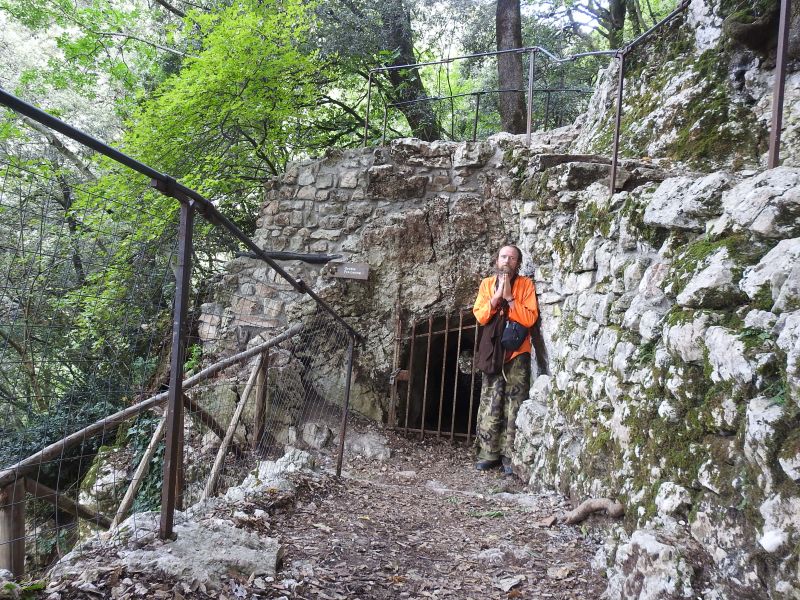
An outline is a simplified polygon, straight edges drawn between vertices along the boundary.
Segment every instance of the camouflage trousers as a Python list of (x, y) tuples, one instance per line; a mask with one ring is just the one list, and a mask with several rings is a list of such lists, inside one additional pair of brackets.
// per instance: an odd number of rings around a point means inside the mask
[(524, 353), (504, 364), (504, 374), (491, 375), (483, 374), (480, 402), (477, 419), (476, 443), (478, 448), (478, 459), (495, 460), (503, 456), (510, 457), (513, 449), (516, 431), (515, 419), (522, 402), (528, 398), (530, 385), (531, 359), (530, 353)]

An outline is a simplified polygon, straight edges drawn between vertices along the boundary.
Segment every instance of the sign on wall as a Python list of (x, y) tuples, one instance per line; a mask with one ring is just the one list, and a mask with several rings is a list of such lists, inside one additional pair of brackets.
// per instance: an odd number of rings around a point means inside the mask
[(369, 273), (369, 265), (365, 263), (342, 263), (337, 265), (334, 277), (362, 280), (367, 280)]

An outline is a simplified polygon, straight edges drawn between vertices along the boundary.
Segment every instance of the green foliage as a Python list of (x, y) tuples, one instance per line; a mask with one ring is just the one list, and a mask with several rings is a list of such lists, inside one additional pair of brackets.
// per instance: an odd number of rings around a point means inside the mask
[(204, 194), (222, 199), (235, 197), (238, 202), (255, 201), (240, 193), (253, 188), (253, 181), (263, 181), (280, 171), (291, 154), (292, 147), (304, 144), (296, 137), (297, 128), (314, 104), (319, 76), (315, 54), (305, 53), (301, 47), (309, 28), (308, 7), (296, 0), (274, 0), (266, 3), (253, 0), (238, 0), (219, 12), (211, 13), (196, 11), (189, 15), (195, 26), (195, 42), (202, 47), (196, 57), (186, 59), (182, 69), (163, 83), (152, 98), (134, 118), (124, 144), (130, 153), (181, 179), (183, 183)]
[[(157, 447), (150, 464), (149, 470), (140, 484), (138, 493), (133, 506), (133, 512), (152, 510), (158, 510), (160, 506), (163, 480), (163, 462), (165, 447), (163, 440)], [(127, 445), (133, 454), (132, 465), (138, 465), (142, 458), (155, 430), (160, 422), (160, 418), (151, 414), (142, 414), (135, 420), (126, 433)]]

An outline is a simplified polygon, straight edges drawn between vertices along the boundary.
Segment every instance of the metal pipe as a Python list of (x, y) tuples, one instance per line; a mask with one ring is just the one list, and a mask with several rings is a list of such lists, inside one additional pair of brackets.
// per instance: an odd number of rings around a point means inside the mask
[(405, 414), (404, 433), (407, 434), (409, 427), (408, 421), (411, 398), (411, 394), (413, 379), (413, 366), (415, 334), (416, 334), (416, 321), (412, 325), (412, 330), (410, 346), (409, 366), (408, 373), (406, 405)]
[(178, 260), (176, 276), (176, 288), (173, 315), (173, 324), (170, 375), (165, 441), (166, 445), (163, 464), (162, 497), (159, 535), (162, 540), (173, 537), (174, 513), (176, 502), (179, 464), (182, 460), (180, 453), (180, 434), (179, 429), (183, 427), (183, 374), (187, 317), (191, 279), (192, 240), (194, 215), (193, 203), (181, 202), (178, 248)]
[(344, 404), (342, 411), (342, 416), (340, 428), (339, 443), (336, 472), (337, 477), (341, 476), (347, 420), (349, 409), (350, 396), (352, 373), (354, 344), (355, 338), (350, 335), (348, 343), (348, 350), (347, 369)]
[(446, 313), (445, 318), (444, 340), (443, 345), (440, 391), (437, 428), (437, 438), (441, 438), (442, 413), (446, 371), (446, 367), (448, 344), (448, 333), (450, 313)]
[(616, 181), (618, 169), (619, 142), (621, 122), (624, 82), (625, 52), (623, 51), (619, 56), (619, 71), (616, 104), (615, 126), (614, 131), (612, 149), (612, 159), (610, 169), (610, 180), (609, 185), (610, 197), (616, 192)]
[(370, 71), (368, 75), (368, 85), (367, 102), (365, 119), (364, 130), (363, 143), (363, 147), (367, 147), (368, 133), (369, 121), (371, 105), (372, 81), (372, 71)]
[(389, 411), (388, 420), (388, 427), (392, 429), (396, 428), (396, 414), (397, 392), (397, 385), (396, 374), (399, 368), (402, 326), (398, 303), (397, 317), (396, 321), (393, 368), (393, 374), (395, 374), (395, 379), (391, 382)]
[(534, 51), (542, 53), (552, 60), (558, 63), (565, 62), (569, 62), (579, 58), (591, 56), (613, 56), (619, 51), (615, 49), (578, 53), (564, 57), (559, 57), (547, 49), (541, 46), (527, 46), (519, 48), (494, 51), (458, 56), (440, 60), (383, 67), (378, 67), (370, 69), (370, 73), (390, 71), (407, 68), (428, 66), (451, 63), (455, 61), (476, 58), (512, 53), (518, 53), (522, 54)]
[(530, 146), (531, 141), (532, 125), (533, 99), (533, 88), (535, 69), (535, 61), (536, 51), (531, 51), (529, 58), (528, 89), (527, 121), (526, 128), (526, 145)]
[[(427, 396), (429, 376), (429, 371), (432, 337), (429, 332), (428, 338), (426, 359), (425, 372), (421, 418), (421, 422), (420, 427), (422, 431), (421, 436), (422, 440), (424, 437), (424, 430), (427, 405)], [(433, 327), (433, 319), (432, 315), (429, 315), (428, 323), (429, 327), (428, 331), (431, 332)]]
[(549, 90), (546, 95), (545, 113), (544, 115), (543, 130), (547, 132), (547, 124), (549, 116), (550, 111), (551, 97), (551, 93)]
[(473, 137), (472, 141), (475, 142), (477, 138), (478, 115), (479, 113), (481, 93), (476, 96), (476, 102), (474, 122), (473, 131)]
[(356, 332), (323, 301), (302, 282), (294, 279), (261, 248), (247, 236), (229, 219), (220, 212), (213, 203), (197, 192), (179, 183), (168, 175), (161, 173), (58, 119), (12, 95), (0, 88), (0, 103), (19, 113), (24, 115), (150, 178), (154, 187), (164, 194), (175, 198), (183, 203), (194, 201), (194, 208), (208, 221), (225, 229), (270, 266), (297, 291), (308, 295), (348, 331), (360, 341), (362, 337)]
[[(491, 93), (515, 93), (526, 92), (526, 90), (505, 88), (507, 89), (487, 89), (444, 96), (428, 96), (405, 101), (391, 103), (387, 106), (394, 107), (399, 107), (424, 102), (436, 101), (470, 96), (483, 95)], [(575, 92), (573, 93), (590, 94), (594, 92), (590, 89), (576, 88), (534, 88), (532, 93), (547, 93), (552, 91)]]
[(791, 0), (781, 0), (777, 55), (774, 73), (772, 111), (769, 152), (768, 159), (768, 168), (772, 169), (779, 166), (780, 147), (785, 88), (786, 64), (786, 56), (788, 48), (789, 32), (789, 25), (791, 10)]
[(467, 431), (467, 441), (469, 444), (472, 426), (472, 417), (474, 396), (475, 380), (475, 361), (477, 349), (478, 335), (478, 325), (477, 320), (474, 326), (474, 338), (472, 362), (470, 385), (470, 392), (469, 407)]
[(454, 386), (452, 407), (451, 414), (451, 422), (450, 437), (451, 443), (454, 439), (455, 417), (456, 410), (458, 386), (459, 374), (459, 359), (460, 355), (463, 326), (463, 308), (459, 312), (459, 322), (457, 344), (456, 353)]
[(388, 116), (387, 104), (385, 102), (383, 105), (383, 115), (382, 138), (382, 145), (385, 145), (386, 139), (386, 135)]

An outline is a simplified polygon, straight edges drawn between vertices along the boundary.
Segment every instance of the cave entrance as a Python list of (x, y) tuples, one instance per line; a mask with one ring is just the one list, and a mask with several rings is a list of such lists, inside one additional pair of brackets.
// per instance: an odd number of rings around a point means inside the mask
[(421, 439), (427, 435), (464, 441), (468, 444), (475, 436), (475, 426), (480, 396), (481, 374), (474, 366), (478, 327), (471, 309), (462, 309), (455, 312), (405, 324), (398, 318), (395, 331), (396, 335), (394, 369), (390, 382), (389, 427), (407, 434), (418, 434)]

